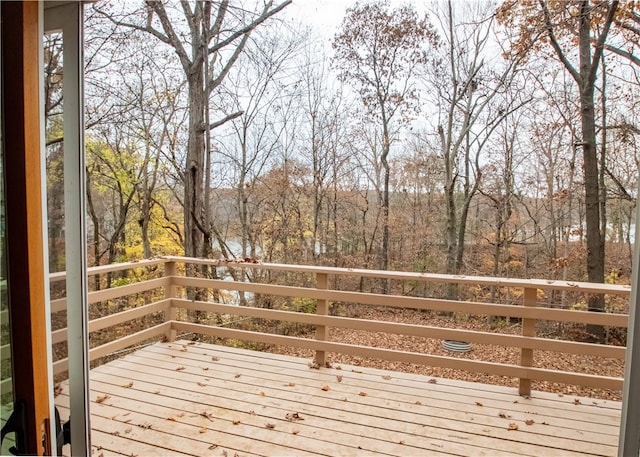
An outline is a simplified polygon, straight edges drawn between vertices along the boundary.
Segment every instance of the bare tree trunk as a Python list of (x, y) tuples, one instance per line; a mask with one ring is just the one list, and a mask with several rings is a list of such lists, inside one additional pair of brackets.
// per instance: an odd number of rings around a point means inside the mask
[[(381, 159), (381, 163), (383, 175), (382, 210), (382, 226), (381, 269), (388, 270), (389, 266), (389, 249), (390, 238), (389, 217), (390, 195), (389, 197), (390, 174), (390, 167), (388, 161), (388, 157), (390, 150), (390, 140), (389, 135), (388, 122), (384, 114), (383, 108), (383, 141)], [(382, 282), (382, 293), (387, 294), (389, 290), (389, 284), (388, 279), (384, 278)]]
[[(587, 251), (587, 275), (590, 282), (600, 283), (604, 282), (604, 234), (602, 229), (601, 206), (600, 177), (599, 169), (595, 120), (595, 81), (605, 42), (620, 1), (606, 2), (607, 12), (605, 19), (600, 25), (598, 37), (592, 37), (591, 5), (588, 0), (581, 0), (580, 5), (579, 43), (579, 69), (574, 67), (558, 42), (547, 3), (543, 0), (539, 0), (542, 8), (546, 27), (551, 44), (558, 57), (577, 84), (580, 94), (579, 98), (581, 114), (583, 164), (585, 193), (585, 208)], [(589, 311), (604, 312), (605, 308), (604, 295), (591, 295), (588, 300)], [(597, 325), (587, 325), (587, 331), (593, 341), (604, 342), (604, 327)], [(592, 58), (593, 43), (595, 44)]]

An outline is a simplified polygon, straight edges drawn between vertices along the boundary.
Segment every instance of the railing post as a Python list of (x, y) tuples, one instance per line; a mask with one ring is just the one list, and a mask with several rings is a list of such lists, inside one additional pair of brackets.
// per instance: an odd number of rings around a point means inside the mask
[[(177, 273), (176, 263), (172, 261), (164, 262), (164, 277), (170, 277), (175, 276)], [(177, 289), (171, 280), (171, 283), (164, 288), (165, 292), (165, 299), (171, 299), (177, 297)], [(169, 321), (173, 321), (177, 319), (177, 310), (171, 302), (168, 312), (165, 312), (165, 322)], [(176, 340), (177, 334), (176, 330), (170, 328), (165, 335), (166, 341), (172, 342)]]
[[(537, 288), (532, 288), (526, 287), (524, 290), (524, 295), (523, 302), (525, 307), (533, 307), (537, 306)], [(522, 336), (531, 337), (535, 337), (535, 329), (536, 319), (522, 318)], [(532, 367), (534, 358), (533, 349), (522, 348), (520, 365), (523, 367)], [(531, 393), (531, 379), (525, 378), (520, 378), (519, 383), (519, 394), (522, 396), (529, 396)]]
[[(316, 273), (316, 288), (326, 290), (328, 286), (328, 273)], [(316, 315), (328, 315), (328, 301), (325, 299), (316, 299)], [(321, 341), (326, 341), (328, 338), (328, 328), (323, 325), (316, 325), (316, 340)], [(315, 363), (320, 366), (323, 366), (327, 363), (325, 351), (316, 351), (315, 358)]]

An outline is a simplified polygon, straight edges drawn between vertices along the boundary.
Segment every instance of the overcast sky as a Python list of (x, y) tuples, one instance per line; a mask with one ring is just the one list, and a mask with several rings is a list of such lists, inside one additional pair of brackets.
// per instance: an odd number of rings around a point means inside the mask
[(312, 26), (329, 37), (334, 35), (341, 22), (347, 7), (355, 4), (357, 0), (293, 0), (292, 4), (286, 7), (284, 13)]

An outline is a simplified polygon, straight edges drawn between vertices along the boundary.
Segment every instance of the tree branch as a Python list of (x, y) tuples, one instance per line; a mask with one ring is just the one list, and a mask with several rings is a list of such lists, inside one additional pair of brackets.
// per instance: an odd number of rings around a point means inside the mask
[(619, 196), (624, 199), (630, 201), (635, 201), (635, 198), (630, 195), (617, 177), (615, 177), (608, 167), (607, 168), (606, 166), (605, 171), (612, 181), (613, 181), (617, 188), (619, 193)]
[(234, 41), (241, 36), (250, 32), (265, 21), (292, 3), (292, 0), (285, 0), (285, 1), (270, 11), (269, 8), (273, 1), (266, 3), (262, 14), (257, 19), (246, 26), (238, 30), (225, 39), (217, 43), (208, 50), (209, 53), (214, 53), (218, 51)]
[(543, 12), (545, 27), (546, 27), (550, 42), (558, 57), (580, 87), (582, 87), (582, 78), (580, 74), (566, 57), (560, 46), (554, 33), (549, 11), (546, 4), (545, 0), (538, 0)]
[(214, 122), (209, 125), (209, 129), (212, 130), (216, 128), (221, 126), (229, 121), (230, 121), (239, 117), (244, 114), (244, 111), (240, 111), (230, 114), (219, 120)]
[[(159, 19), (166, 34), (164, 41), (173, 47), (177, 54), (186, 73), (189, 74), (191, 69), (191, 62), (184, 48), (169, 19), (164, 6), (162, 2), (159, 1), (147, 0), (146, 3), (149, 8), (157, 14)], [(142, 28), (142, 30), (152, 33), (154, 36), (158, 36), (155, 32), (160, 33), (153, 29)]]
[(640, 66), (640, 58), (629, 52), (605, 43), (604, 46), (605, 49), (614, 53), (622, 57), (627, 59), (635, 65)]
[(218, 12), (214, 23), (208, 34), (210, 36), (218, 36), (221, 30), (222, 24), (228, 8), (229, 0), (223, 0), (218, 8)]
[(616, 12), (619, 4), (619, 0), (613, 0), (610, 6), (604, 25), (604, 27), (599, 36), (596, 44), (590, 71), (588, 78), (588, 84), (592, 84), (595, 80), (597, 74), (598, 64), (602, 56), (605, 41), (607, 37)]

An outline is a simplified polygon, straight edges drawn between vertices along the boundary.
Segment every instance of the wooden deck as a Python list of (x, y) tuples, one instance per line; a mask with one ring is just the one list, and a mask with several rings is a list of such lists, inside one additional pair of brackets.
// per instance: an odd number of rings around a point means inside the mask
[[(91, 416), (93, 455), (180, 456), (302, 456), (306, 455), (345, 456), (393, 455), (398, 456), (453, 455), (464, 456), (502, 456), (507, 455), (554, 456), (616, 455), (621, 403), (536, 392), (529, 398), (519, 397), (515, 389), (350, 366), (314, 369), (309, 367), (309, 360), (205, 344), (182, 341), (152, 345), (91, 371)], [(68, 387), (64, 385), (56, 400), (64, 418), (68, 413)]]

